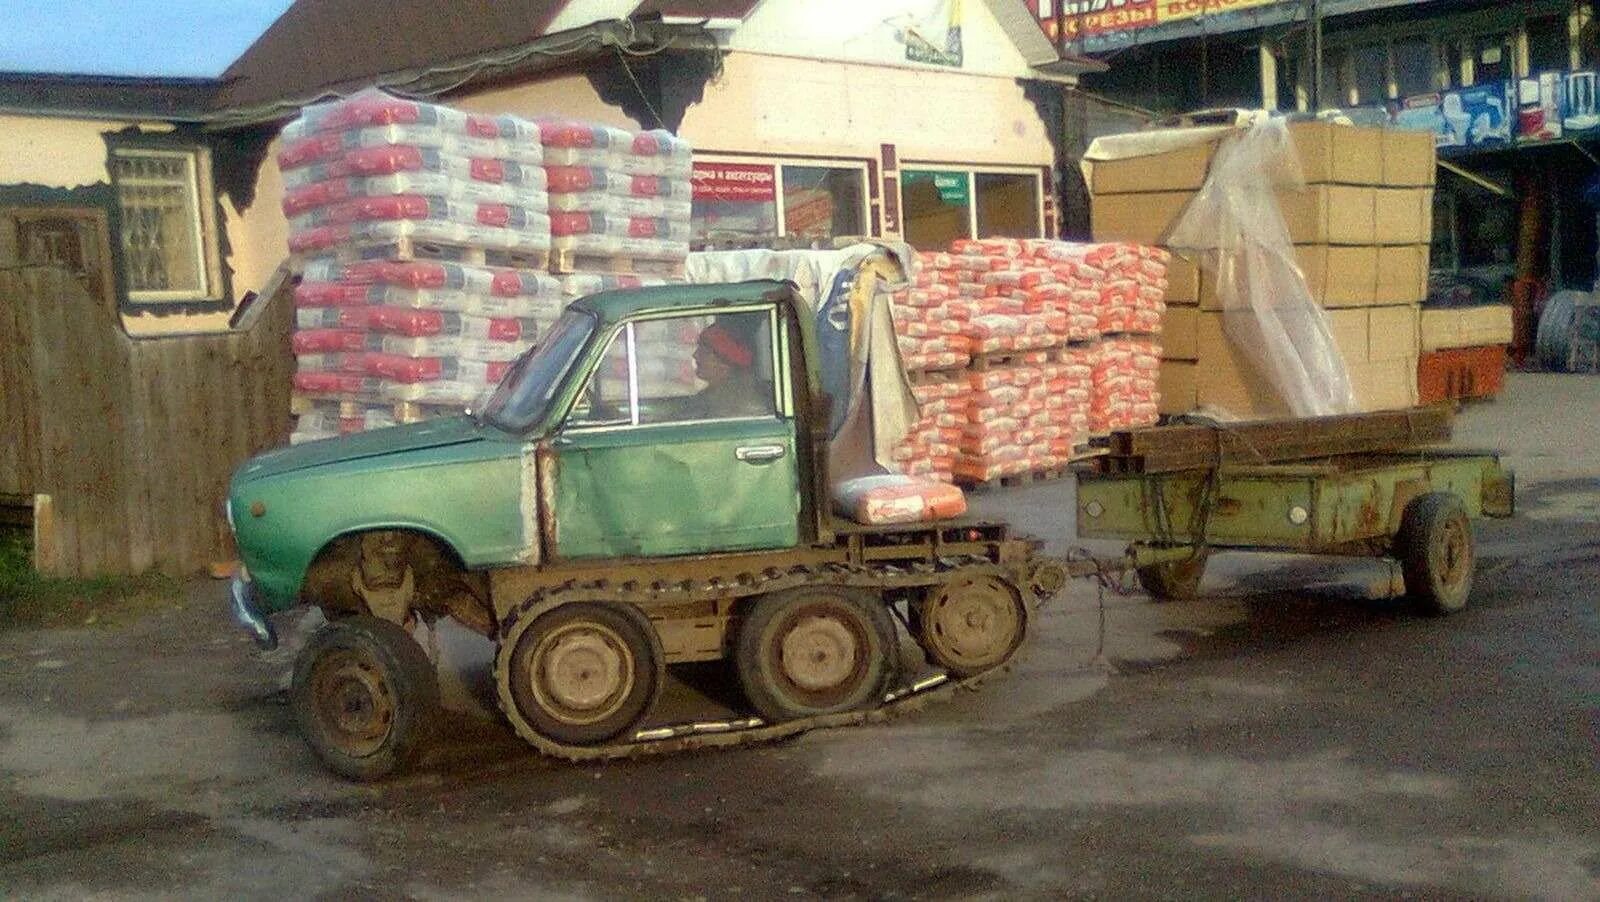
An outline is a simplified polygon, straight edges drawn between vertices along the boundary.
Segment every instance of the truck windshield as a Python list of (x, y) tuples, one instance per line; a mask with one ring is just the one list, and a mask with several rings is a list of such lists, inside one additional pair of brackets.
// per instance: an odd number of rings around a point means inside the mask
[(482, 421), (508, 432), (521, 433), (540, 420), (544, 415), (564, 377), (598, 324), (593, 314), (577, 310), (568, 310), (537, 345), (517, 359), (500, 382), (483, 408)]

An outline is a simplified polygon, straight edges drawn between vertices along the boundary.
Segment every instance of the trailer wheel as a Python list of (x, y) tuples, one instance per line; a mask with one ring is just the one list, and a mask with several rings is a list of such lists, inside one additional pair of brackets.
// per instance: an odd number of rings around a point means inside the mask
[(502, 704), (518, 733), (530, 731), (559, 743), (585, 745), (601, 743), (638, 728), (654, 705), (664, 681), (663, 655), (655, 631), (646, 617), (631, 605), (588, 602), (561, 604), (522, 624), (513, 625), (510, 634), (501, 638), (496, 671), (505, 675), (500, 687)]
[(333, 771), (353, 780), (372, 781), (403, 771), (415, 762), (431, 733), (437, 712), (438, 691), (435, 667), (408, 632), (396, 624), (363, 614), (336, 620), (319, 629), (297, 658), (291, 692), (292, 707), (302, 734), (317, 757)]
[(1467, 606), (1474, 574), (1474, 542), (1470, 522), (1461, 500), (1451, 492), (1435, 492), (1419, 496), (1406, 507), (1394, 543), (1394, 551), (1402, 566), (1407, 595), (1425, 613), (1439, 615), (1454, 613)]
[(895, 627), (886, 606), (874, 595), (840, 587), (813, 585), (775, 593), (758, 599), (740, 624), (735, 651), (735, 664), (742, 687), (753, 708), (766, 720), (776, 722), (859, 709), (881, 701), (892, 673), (891, 658), (895, 648)]
[(1211, 551), (1207, 548), (1199, 548), (1189, 557), (1173, 561), (1168, 561), (1137, 568), (1136, 573), (1141, 586), (1155, 599), (1165, 601), (1194, 600), (1198, 595), (1198, 591)]
[(1011, 659), (1025, 638), (1028, 612), (1020, 593), (1011, 585), (993, 574), (957, 578), (931, 591), (927, 598), (913, 608), (915, 615), (912, 619), (919, 644), (934, 662), (959, 677), (971, 676), (1003, 665)]

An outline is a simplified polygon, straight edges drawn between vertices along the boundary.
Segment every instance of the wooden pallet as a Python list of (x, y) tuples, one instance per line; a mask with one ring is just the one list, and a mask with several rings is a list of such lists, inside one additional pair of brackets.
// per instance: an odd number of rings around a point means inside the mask
[(1054, 349), (1033, 349), (1026, 351), (1015, 351), (980, 353), (972, 355), (972, 361), (968, 369), (980, 372), (1006, 367), (1039, 366), (1044, 364), (1026, 363), (1023, 358), (1030, 355), (1043, 353), (1047, 355), (1047, 361), (1051, 359), (1048, 355), (1052, 355)]
[(950, 367), (939, 369), (907, 371), (908, 379), (913, 386), (920, 385), (965, 381), (967, 369), (966, 365), (956, 365)]
[(448, 416), (461, 413), (465, 407), (458, 405), (403, 401), (397, 402), (378, 399), (345, 399), (310, 397), (297, 394), (291, 397), (290, 407), (292, 415), (299, 416), (321, 411), (335, 414), (340, 418), (358, 418), (374, 411), (388, 412), (397, 423), (411, 423), (442, 416)]
[(331, 258), (341, 263), (351, 263), (372, 260), (451, 262), (472, 265), (547, 271), (551, 262), (551, 253), (546, 250), (536, 251), (504, 250), (403, 237), (391, 241), (346, 243), (317, 253), (296, 255), (293, 259), (296, 272), (302, 272), (309, 260), (321, 258)]
[(653, 259), (622, 255), (603, 255), (579, 253), (569, 249), (558, 249), (550, 252), (549, 271), (558, 274), (589, 272), (648, 275), (670, 278), (683, 278), (685, 274), (685, 262), (680, 259)]
[(1112, 432), (1106, 454), (1096, 462), (1101, 472), (1116, 474), (1166, 473), (1228, 465), (1266, 464), (1340, 455), (1392, 452), (1450, 441), (1454, 411), (1448, 405), (1397, 411), (1209, 426), (1195, 425), (1152, 427)]

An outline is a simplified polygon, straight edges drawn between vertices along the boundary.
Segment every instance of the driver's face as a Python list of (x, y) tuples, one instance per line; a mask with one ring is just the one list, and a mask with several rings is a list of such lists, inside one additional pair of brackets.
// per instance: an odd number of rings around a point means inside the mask
[(696, 376), (703, 381), (709, 384), (716, 384), (726, 380), (730, 373), (730, 366), (702, 343), (697, 345), (693, 356)]

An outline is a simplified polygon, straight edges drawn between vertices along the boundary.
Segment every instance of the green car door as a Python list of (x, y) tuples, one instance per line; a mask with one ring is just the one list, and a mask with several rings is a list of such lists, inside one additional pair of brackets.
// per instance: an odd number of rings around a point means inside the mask
[(794, 421), (788, 387), (772, 377), (788, 371), (772, 307), (651, 318), (618, 326), (595, 363), (576, 405), (550, 441), (554, 464), (554, 553), (561, 558), (666, 556), (791, 547), (798, 543), (801, 510)]

